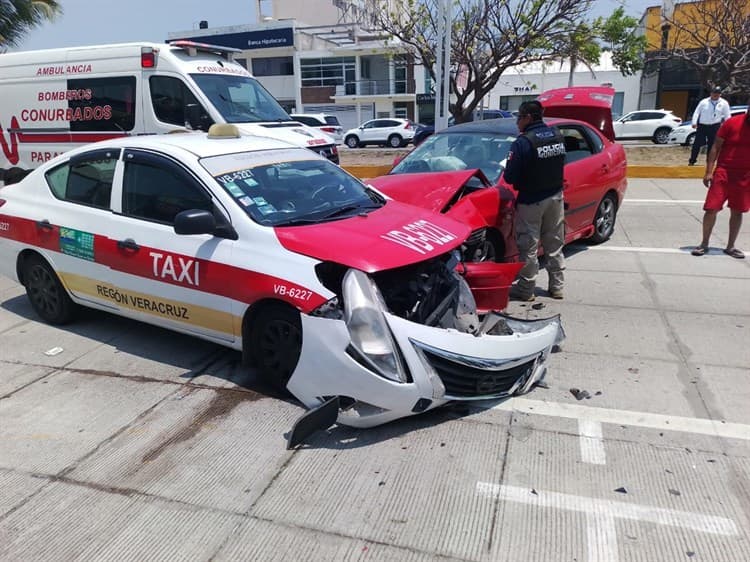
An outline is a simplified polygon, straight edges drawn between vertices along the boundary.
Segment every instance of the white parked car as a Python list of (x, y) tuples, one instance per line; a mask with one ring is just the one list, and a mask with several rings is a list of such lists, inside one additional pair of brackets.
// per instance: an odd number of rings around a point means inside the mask
[(515, 319), (491, 312), (479, 318), (474, 292), (486, 293), (488, 271), (497, 289), (497, 310), (506, 306), (508, 287), (494, 280), (515, 276), (517, 263), (461, 263), (457, 254), (470, 232), (469, 227), (443, 215), (385, 198), (319, 154), (278, 140), (241, 135), (237, 126), (215, 124), (208, 133), (126, 136), (74, 149), (38, 167), (21, 181), (0, 188), (0, 273), (24, 285), (33, 310), (51, 325), (73, 320), (77, 307), (91, 307), (196, 336), (240, 351), (270, 383), (287, 390), (310, 408), (324, 407), (329, 422), (368, 427), (432, 409), (452, 401), (502, 397), (527, 392), (545, 375), (550, 350), (564, 336), (558, 316), (542, 320)]
[(290, 115), (291, 118), (301, 123), (310, 127), (316, 128), (333, 138), (337, 145), (343, 144), (344, 140), (344, 131), (340, 124), (337, 116), (321, 113), (302, 114), (296, 113)]
[(408, 119), (390, 118), (383, 118), (370, 120), (364, 123), (357, 128), (348, 130), (345, 134), (345, 144), (351, 148), (356, 148), (370, 144), (385, 145), (395, 148), (407, 145), (413, 139), (415, 132), (415, 126), (413, 122)]
[(657, 144), (667, 144), (672, 129), (682, 124), (682, 119), (676, 116), (669, 110), (661, 109), (657, 110), (642, 110), (630, 112), (613, 122), (616, 140), (635, 139), (648, 139)]
[[(688, 121), (683, 121), (681, 125), (673, 129), (670, 135), (668, 142), (671, 144), (678, 144), (686, 146), (692, 146), (695, 138), (696, 130), (692, 126), (692, 120), (686, 120)], [(732, 116), (744, 113), (748, 110), (746, 105), (744, 106), (731, 106), (730, 111)]]

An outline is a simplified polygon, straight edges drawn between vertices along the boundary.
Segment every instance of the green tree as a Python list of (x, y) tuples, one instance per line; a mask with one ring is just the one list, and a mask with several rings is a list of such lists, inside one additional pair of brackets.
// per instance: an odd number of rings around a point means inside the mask
[(599, 63), (602, 49), (596, 40), (592, 24), (582, 22), (569, 25), (554, 44), (549, 46), (554, 59), (569, 62), (568, 86), (573, 86), (575, 71), (581, 63), (595, 76), (593, 67)]
[(551, 60), (569, 61), (569, 74), (568, 85), (572, 87), (575, 71), (579, 64), (585, 65), (594, 76), (593, 67), (599, 63), (602, 51), (612, 52), (612, 61), (616, 68), (625, 76), (634, 74), (644, 67), (644, 53), (647, 41), (638, 31), (639, 20), (625, 15), (623, 8), (619, 7), (607, 18), (598, 17), (592, 23), (582, 22), (566, 25), (564, 31), (553, 38), (542, 40), (541, 48), (548, 51)]
[(16, 46), (20, 41), (31, 29), (40, 25), (46, 21), (51, 21), (63, 12), (60, 3), (55, 0), (0, 0), (0, 52), (11, 46)]
[[(560, 34), (564, 33), (572, 21), (583, 20), (593, 0), (454, 0), (451, 10), (451, 65), (457, 72), (450, 77), (450, 92), (454, 94), (452, 113), (457, 123), (467, 121), (484, 96), (493, 89), (504, 71), (517, 65), (549, 58), (549, 54), (538, 48), (541, 43), (555, 44)], [(381, 0), (381, 8), (375, 22), (379, 28), (399, 40), (418, 58), (435, 81), (439, 0)]]

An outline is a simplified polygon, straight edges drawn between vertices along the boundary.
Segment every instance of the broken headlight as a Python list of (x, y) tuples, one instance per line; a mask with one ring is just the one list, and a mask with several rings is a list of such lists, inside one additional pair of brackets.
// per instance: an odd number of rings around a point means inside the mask
[(384, 315), (385, 305), (381, 293), (371, 278), (362, 271), (351, 269), (344, 275), (343, 284), (344, 317), (350, 336), (352, 345), (373, 370), (385, 377), (397, 382), (407, 382), (404, 369)]

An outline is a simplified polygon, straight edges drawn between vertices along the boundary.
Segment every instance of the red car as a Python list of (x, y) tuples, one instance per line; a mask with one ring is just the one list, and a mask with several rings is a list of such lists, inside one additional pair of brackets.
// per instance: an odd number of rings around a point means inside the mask
[[(463, 247), (464, 262), (513, 262), (518, 254), (513, 231), (515, 190), (503, 181), (502, 174), (509, 149), (519, 132), (514, 119), (507, 118), (466, 123), (447, 128), (431, 136), (394, 166), (388, 175), (371, 180), (371, 184), (390, 197), (443, 213), (469, 225), (473, 232)], [(564, 188), (566, 232), (566, 243), (579, 239), (587, 239), (594, 243), (604, 242), (612, 235), (618, 210), (626, 189), (626, 159), (623, 147), (614, 141), (611, 113), (614, 90), (606, 87), (573, 87), (544, 92), (539, 98), (545, 109), (545, 122), (561, 131), (565, 140), (566, 156)], [(498, 268), (493, 271), (508, 278), (514, 270)], [(488, 265), (482, 273), (490, 277), (493, 270)]]

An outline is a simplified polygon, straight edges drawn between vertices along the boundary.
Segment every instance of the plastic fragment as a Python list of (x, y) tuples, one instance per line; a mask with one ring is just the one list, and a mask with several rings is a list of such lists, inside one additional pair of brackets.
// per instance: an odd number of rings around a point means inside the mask
[(55, 356), (63, 352), (65, 350), (61, 347), (54, 347), (44, 352), (45, 355), (50, 356)]
[(581, 390), (576, 388), (571, 388), (570, 391), (573, 396), (578, 400), (588, 399), (592, 398), (589, 392), (585, 390)]
[(621, 487), (614, 490), (614, 491), (618, 493), (626, 494), (628, 493), (625, 487)]

